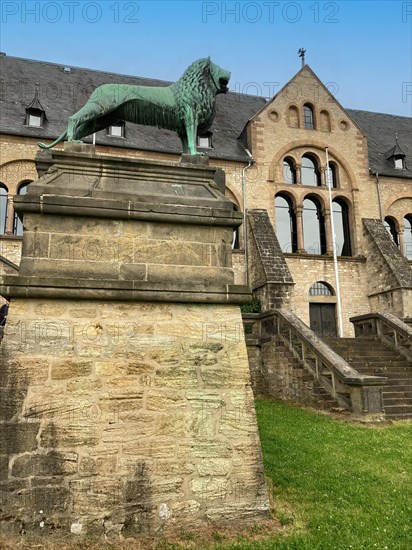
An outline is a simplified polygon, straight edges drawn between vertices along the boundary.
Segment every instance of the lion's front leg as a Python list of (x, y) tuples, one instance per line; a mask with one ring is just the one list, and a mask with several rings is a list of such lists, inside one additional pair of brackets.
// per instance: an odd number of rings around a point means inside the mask
[(188, 113), (187, 112), (185, 124), (187, 139), (187, 145), (188, 151), (190, 155), (199, 155), (202, 153), (198, 153), (196, 149), (197, 127), (197, 121), (194, 116), (192, 112)]
[(197, 127), (194, 123), (189, 126), (186, 127), (187, 137), (187, 145), (190, 155), (195, 155), (199, 154), (196, 149), (196, 139)]

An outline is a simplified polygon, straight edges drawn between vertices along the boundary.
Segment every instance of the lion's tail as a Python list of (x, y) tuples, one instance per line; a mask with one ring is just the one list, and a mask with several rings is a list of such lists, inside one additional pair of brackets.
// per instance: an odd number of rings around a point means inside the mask
[(56, 145), (64, 140), (67, 136), (67, 129), (63, 134), (58, 137), (55, 141), (48, 145), (44, 144), (45, 143), (38, 142), (38, 146), (42, 149), (50, 149), (54, 147)]

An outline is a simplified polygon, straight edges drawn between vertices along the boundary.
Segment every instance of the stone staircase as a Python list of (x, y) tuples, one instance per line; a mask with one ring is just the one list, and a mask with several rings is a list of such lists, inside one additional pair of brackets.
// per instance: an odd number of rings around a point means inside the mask
[[(283, 369), (287, 370), (286, 378), (289, 387), (283, 391), (286, 395), (292, 401), (318, 409), (330, 411), (337, 410), (341, 411), (339, 403), (319, 382), (305, 367), (302, 361), (293, 355), (292, 351), (287, 347), (281, 337), (276, 337), (274, 341), (274, 356), (279, 370), (279, 365), (283, 365)], [(279, 386), (279, 379), (272, 386)]]
[(408, 361), (404, 356), (398, 353), (395, 349), (381, 341), (378, 337), (372, 337), (342, 338), (322, 338), (326, 343), (355, 369), (362, 374), (387, 377), (388, 381), (386, 386), (382, 388), (384, 409), (387, 418), (400, 419), (412, 418), (412, 361)]

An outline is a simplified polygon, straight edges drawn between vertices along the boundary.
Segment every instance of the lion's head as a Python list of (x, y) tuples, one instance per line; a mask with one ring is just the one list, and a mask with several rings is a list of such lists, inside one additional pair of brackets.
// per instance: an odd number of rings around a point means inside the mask
[(227, 93), (229, 89), (228, 85), (231, 75), (229, 71), (223, 69), (217, 65), (210, 61), (210, 57), (206, 59), (209, 61), (210, 67), (210, 72), (211, 78), (215, 86), (218, 93)]
[(172, 86), (179, 95), (187, 95), (192, 92), (196, 92), (199, 88), (206, 88), (212, 85), (214, 90), (214, 94), (226, 93), (228, 90), (228, 84), (230, 79), (231, 73), (214, 64), (209, 57), (200, 59), (192, 63), (186, 70), (178, 81)]

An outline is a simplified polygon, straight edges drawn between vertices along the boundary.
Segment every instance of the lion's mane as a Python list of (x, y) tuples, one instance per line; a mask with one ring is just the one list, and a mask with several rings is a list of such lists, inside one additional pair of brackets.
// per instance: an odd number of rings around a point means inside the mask
[[(212, 82), (211, 72), (213, 69), (213, 64), (208, 57), (193, 62), (186, 70), (177, 82), (171, 85), (175, 101), (177, 119), (181, 121), (185, 119), (185, 112), (188, 108), (192, 109), (197, 118), (199, 131), (207, 131), (214, 114), (216, 91)], [(185, 131), (183, 124), (182, 125), (181, 132)], [(190, 96), (190, 106), (187, 102)]]

